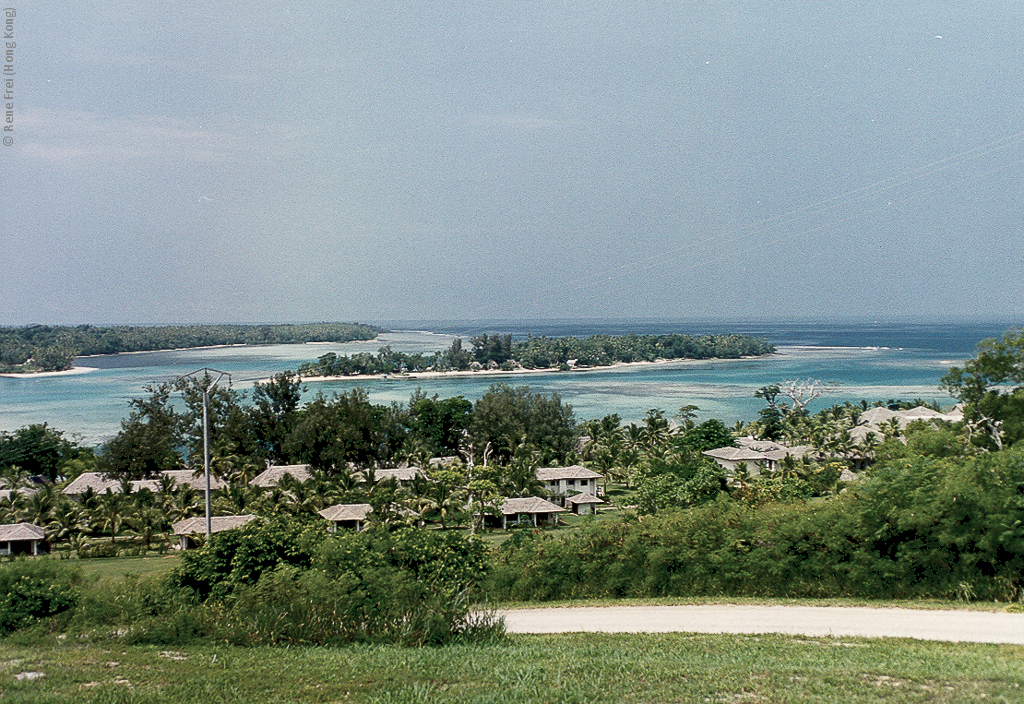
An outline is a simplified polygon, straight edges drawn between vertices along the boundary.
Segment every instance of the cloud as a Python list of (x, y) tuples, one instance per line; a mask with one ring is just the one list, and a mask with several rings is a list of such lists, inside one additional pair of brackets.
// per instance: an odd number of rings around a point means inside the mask
[(159, 115), (112, 116), (88, 111), (29, 108), (19, 120), (19, 130), (24, 137), (21, 147), (22, 155), (68, 169), (91, 167), (98, 165), (123, 166), (154, 160), (174, 160), (192, 162), (212, 162), (228, 158), (242, 142), (240, 134), (221, 127), (210, 127)]

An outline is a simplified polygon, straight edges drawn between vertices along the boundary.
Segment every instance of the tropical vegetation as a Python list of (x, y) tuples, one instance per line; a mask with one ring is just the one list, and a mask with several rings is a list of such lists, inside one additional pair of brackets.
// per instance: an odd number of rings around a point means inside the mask
[(370, 325), (351, 323), (313, 323), (309, 324), (149, 326), (122, 326), (104, 327), (85, 325), (71, 327), (38, 325), (19, 327), (0, 327), (0, 371), (60, 371), (70, 368), (77, 356), (174, 349), (222, 345), (258, 345), (318, 342), (343, 342), (374, 339), (385, 330)]
[(763, 340), (744, 335), (709, 335), (697, 337), (679, 334), (572, 337), (528, 337), (515, 341), (510, 334), (494, 335), (483, 334), (471, 338), (472, 349), (465, 349), (461, 338), (456, 338), (446, 350), (429, 354), (396, 352), (389, 346), (382, 347), (377, 354), (363, 353), (349, 356), (326, 353), (313, 362), (304, 363), (297, 369), (300, 376), (340, 376), (406, 373), (432, 371), (444, 372), (486, 369), (510, 371), (516, 369), (584, 368), (606, 366), (617, 363), (650, 362), (658, 360), (701, 359), (729, 359), (770, 354), (775, 351), (774, 346)]

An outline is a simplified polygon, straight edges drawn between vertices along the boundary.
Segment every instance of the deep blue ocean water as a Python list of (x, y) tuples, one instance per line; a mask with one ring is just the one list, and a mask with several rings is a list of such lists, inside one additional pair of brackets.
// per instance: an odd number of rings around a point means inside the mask
[(838, 402), (898, 398), (953, 403), (939, 389), (939, 380), (949, 367), (971, 357), (979, 340), (1000, 336), (1013, 323), (993, 322), (734, 322), (647, 320), (538, 321), (393, 321), (384, 324), (394, 331), (373, 342), (203, 349), (82, 358), (77, 363), (94, 371), (78, 375), (22, 379), (0, 378), (0, 430), (12, 430), (30, 423), (45, 423), (64, 432), (79, 434), (85, 442), (100, 442), (116, 433), (133, 397), (145, 395), (144, 387), (205, 367), (230, 372), (232, 385), (242, 391), (277, 372), (290, 370), (331, 350), (341, 355), (376, 350), (387, 343), (399, 351), (434, 351), (446, 348), (456, 334), (465, 340), (482, 333), (559, 336), (571, 335), (679, 332), (684, 334), (741, 333), (766, 338), (780, 349), (776, 355), (759, 359), (678, 363), (570, 373), (517, 375), (503, 378), (484, 376), (408, 380), (402, 379), (308, 383), (305, 398), (363, 386), (374, 403), (407, 402), (415, 388), (443, 397), (462, 395), (473, 401), (497, 381), (529, 386), (533, 391), (556, 393), (573, 406), (579, 420), (617, 413), (627, 422), (641, 419), (649, 408), (660, 408), (672, 415), (683, 405), (697, 405), (699, 420), (715, 417), (728, 423), (755, 418), (762, 403), (752, 395), (760, 386), (792, 379), (812, 378), (835, 382), (834, 391), (811, 406), (812, 411)]

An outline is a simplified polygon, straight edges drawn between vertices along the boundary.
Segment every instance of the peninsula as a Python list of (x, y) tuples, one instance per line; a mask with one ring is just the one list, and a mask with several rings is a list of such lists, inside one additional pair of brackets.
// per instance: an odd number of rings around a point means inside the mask
[(82, 356), (234, 345), (298, 344), (312, 342), (344, 342), (375, 339), (385, 329), (360, 323), (257, 324), (232, 324), (165, 326), (55, 326), (35, 325), (20, 327), (0, 327), (0, 372), (7, 374), (18, 373), (27, 374), (61, 372), (72, 369), (76, 357)]

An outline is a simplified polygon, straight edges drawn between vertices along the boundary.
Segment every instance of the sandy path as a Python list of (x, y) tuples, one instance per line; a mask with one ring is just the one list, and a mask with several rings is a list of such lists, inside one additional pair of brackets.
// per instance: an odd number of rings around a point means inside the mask
[(726, 605), (679, 606), (577, 607), (540, 609), (501, 610), (509, 633), (612, 632), (684, 632), (707, 633), (779, 633), (813, 636), (832, 636), (895, 637), (957, 642), (1024, 644), (1024, 613), (1002, 613), (967, 611), (939, 611), (886, 608)]

